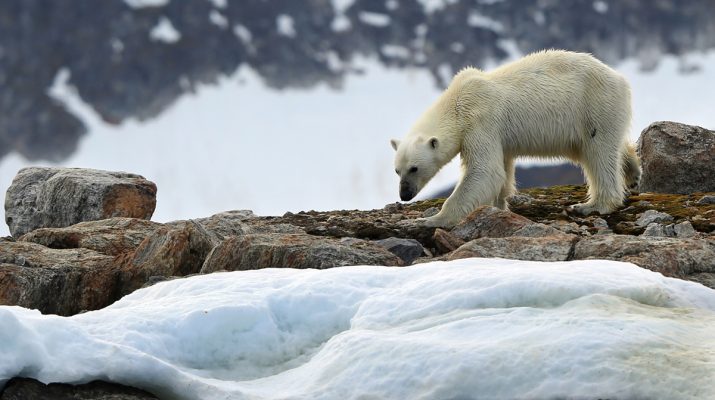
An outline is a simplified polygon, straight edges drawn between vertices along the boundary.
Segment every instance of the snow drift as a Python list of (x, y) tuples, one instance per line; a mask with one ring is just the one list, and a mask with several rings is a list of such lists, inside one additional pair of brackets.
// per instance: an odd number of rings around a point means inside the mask
[(98, 379), (144, 388), (166, 398), (194, 399), (371, 398), (449, 399), (480, 398), (715, 398), (715, 291), (698, 284), (670, 278), (622, 262), (601, 261), (546, 263), (490, 259), (467, 259), (397, 268), (356, 266), (321, 271), (276, 269), (210, 274), (160, 283), (127, 296), (108, 308), (65, 318), (16, 307), (0, 307), (0, 386), (13, 376), (33, 377), (44, 382), (80, 383)]

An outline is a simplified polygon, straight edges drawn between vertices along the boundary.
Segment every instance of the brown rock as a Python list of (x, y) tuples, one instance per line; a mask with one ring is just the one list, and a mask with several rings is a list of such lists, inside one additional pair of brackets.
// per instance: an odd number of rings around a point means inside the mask
[(162, 226), (162, 224), (145, 220), (132, 218), (121, 218), (117, 217), (104, 220), (84, 222), (62, 228), (40, 228), (22, 236), (19, 241), (31, 242), (41, 244), (47, 247), (58, 249), (79, 248), (90, 249), (108, 255), (118, 255), (135, 250), (144, 239)]
[(638, 142), (638, 152), (641, 158), (643, 173), (639, 189), (644, 192), (677, 193), (686, 194), (698, 192), (715, 192), (715, 132), (697, 126), (693, 126), (672, 122), (664, 121), (653, 123), (642, 132)]
[(0, 400), (28, 400), (32, 399), (53, 400), (139, 400), (158, 399), (158, 397), (144, 391), (119, 384), (96, 381), (79, 385), (73, 385), (53, 383), (47, 385), (33, 379), (21, 378), (14, 378), (9, 381), (0, 395)]
[(0, 305), (15, 305), (38, 310), (46, 314), (72, 315), (85, 310), (92, 310), (104, 307), (118, 299), (117, 288), (117, 272), (113, 267), (113, 257), (85, 249), (52, 249), (33, 243), (4, 241), (0, 240)]
[(198, 223), (190, 221), (185, 222), (159, 228), (145, 238), (135, 250), (120, 257), (118, 263), (121, 267), (121, 293), (126, 294), (141, 287), (152, 277), (157, 276), (161, 277), (184, 276), (199, 272), (203, 263), (213, 246), (210, 234)]
[(452, 260), (472, 257), (501, 258), (536, 261), (564, 261), (569, 260), (575, 243), (579, 238), (574, 235), (559, 234), (550, 236), (538, 237), (514, 237), (494, 238), (488, 237), (476, 239), (468, 242), (447, 256), (447, 260)]
[(402, 260), (379, 245), (361, 240), (354, 240), (346, 242), (303, 234), (283, 234), (270, 233), (266, 234), (252, 234), (230, 237), (214, 248), (209, 255), (201, 270), (203, 274), (223, 270), (229, 271), (268, 268), (310, 268), (323, 269), (340, 266), (353, 265), (402, 265)]
[(631, 262), (642, 267), (670, 276), (682, 278), (695, 273), (706, 272), (715, 272), (715, 239), (691, 239), (656, 237), (649, 237), (622, 235), (599, 235), (582, 239), (575, 246), (574, 259), (604, 259)]
[(465, 243), (465, 241), (454, 235), (440, 228), (435, 230), (433, 237), (435, 245), (441, 253), (447, 253), (457, 249)]
[(539, 223), (534, 222), (522, 216), (506, 210), (502, 210), (491, 206), (481, 206), (466, 217), (464, 221), (454, 227), (450, 232), (455, 236), (465, 241), (483, 237), (501, 237), (518, 236), (537, 237), (563, 234), (559, 230)]
[(153, 213), (156, 202), (156, 185), (138, 175), (121, 172), (112, 172), (89, 169), (67, 168), (48, 168), (32, 167), (19, 170), (7, 192), (5, 202), (6, 221), (13, 236), (18, 237), (37, 228), (52, 227), (65, 227), (81, 222), (117, 217), (149, 219)]

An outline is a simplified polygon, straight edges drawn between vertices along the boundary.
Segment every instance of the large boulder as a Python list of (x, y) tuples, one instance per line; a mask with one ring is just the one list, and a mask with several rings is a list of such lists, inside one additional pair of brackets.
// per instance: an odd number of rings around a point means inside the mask
[(288, 234), (269, 233), (265, 234), (251, 234), (230, 237), (214, 248), (209, 255), (201, 270), (202, 274), (224, 270), (246, 270), (266, 268), (310, 268), (323, 269), (341, 266), (354, 265), (383, 265), (392, 266), (403, 265), (403, 261), (383, 247), (365, 240), (353, 239), (342, 240), (313, 236), (305, 234)]
[(708, 130), (697, 126), (693, 126), (672, 122), (664, 121), (652, 123), (642, 132), (638, 142), (638, 152), (641, 158), (643, 173), (639, 189), (643, 192), (674, 193), (688, 194), (698, 192), (715, 192), (715, 131)]
[(66, 227), (80, 222), (98, 220), (114, 217), (124, 217), (150, 219), (155, 209), (157, 188), (155, 184), (138, 175), (127, 173), (74, 168), (52, 168), (32, 167), (20, 170), (7, 191), (5, 202), (5, 219), (13, 236), (18, 237), (38, 228), (51, 227)]
[(88, 249), (51, 249), (35, 243), (9, 241), (0, 239), (0, 305), (16, 305), (37, 310), (47, 314), (72, 315), (82, 311), (102, 308), (117, 300), (117, 274), (113, 267), (114, 258)]

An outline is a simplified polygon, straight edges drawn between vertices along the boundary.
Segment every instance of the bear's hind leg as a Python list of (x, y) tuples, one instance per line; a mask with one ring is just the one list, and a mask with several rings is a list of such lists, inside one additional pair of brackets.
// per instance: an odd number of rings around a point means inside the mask
[(503, 210), (508, 210), (508, 206), (507, 199), (516, 192), (515, 181), (515, 174), (514, 159), (510, 157), (505, 156), (504, 163), (504, 168), (506, 176), (506, 180), (493, 204), (494, 206)]
[(587, 215), (593, 212), (597, 212), (601, 214), (608, 214), (622, 205), (624, 197), (623, 154), (618, 141), (614, 144), (603, 140), (598, 143), (592, 143), (592, 148), (584, 150), (580, 160), (585, 173), (588, 185), (588, 194), (589, 198), (587, 202), (573, 205), (571, 209), (583, 215)]
[(639, 185), (642, 172), (639, 159), (636, 153), (634, 145), (632, 143), (626, 142), (622, 151), (623, 157), (623, 168), (625, 183), (627, 191), (636, 190)]

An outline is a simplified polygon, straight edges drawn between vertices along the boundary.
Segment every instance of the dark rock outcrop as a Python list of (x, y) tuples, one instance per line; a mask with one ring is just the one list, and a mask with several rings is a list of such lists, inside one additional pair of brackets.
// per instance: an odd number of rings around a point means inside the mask
[(639, 189), (644, 192), (673, 193), (689, 194), (699, 192), (715, 192), (715, 131), (708, 130), (700, 127), (665, 121), (652, 123), (641, 134), (638, 144), (638, 152), (641, 158), (643, 173)]
[(60, 384), (56, 383), (48, 384), (44, 384), (36, 380), (24, 378), (14, 378), (9, 381), (0, 394), (0, 400), (29, 400), (33, 399), (42, 400), (143, 400), (158, 399), (158, 397), (142, 390), (118, 384), (96, 381), (85, 384), (77, 385)]
[(209, 273), (223, 270), (233, 271), (266, 268), (310, 268), (325, 269), (339, 266), (356, 265), (382, 265), (395, 266), (404, 265), (402, 260), (379, 245), (363, 240), (356, 239), (344, 240), (333, 239), (302, 234), (274, 234), (250, 234), (228, 238), (212, 250), (201, 269), (201, 273)]
[(115, 217), (124, 217), (150, 219), (156, 204), (156, 185), (138, 175), (121, 172), (112, 172), (89, 169), (69, 168), (52, 168), (32, 167), (20, 170), (7, 191), (5, 201), (5, 220), (13, 236), (18, 237), (39, 228), (54, 227), (66, 227), (80, 222), (97, 220)]

